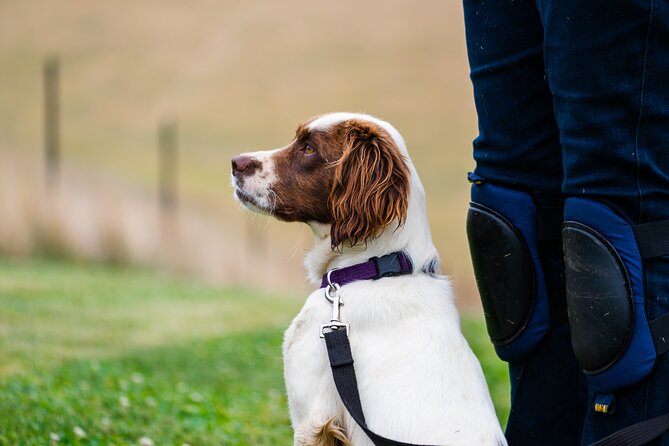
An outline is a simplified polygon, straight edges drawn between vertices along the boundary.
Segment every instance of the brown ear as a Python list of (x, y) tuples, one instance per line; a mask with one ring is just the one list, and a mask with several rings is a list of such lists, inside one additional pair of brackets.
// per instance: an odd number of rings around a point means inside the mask
[(345, 242), (351, 247), (361, 242), (365, 243), (377, 237), (392, 221), (397, 220), (401, 225), (405, 221), (407, 212), (409, 188), (409, 171), (402, 155), (391, 137), (374, 124), (362, 121), (349, 121), (344, 128), (344, 144), (343, 155), (337, 163), (333, 185), (328, 202), (333, 220), (331, 228), (331, 245), (334, 250)]

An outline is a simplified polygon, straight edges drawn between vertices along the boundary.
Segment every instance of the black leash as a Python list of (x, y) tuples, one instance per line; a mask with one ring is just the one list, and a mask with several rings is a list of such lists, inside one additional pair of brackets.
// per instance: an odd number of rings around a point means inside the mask
[[(348, 337), (347, 327), (342, 327), (324, 334), (330, 364), (335, 384), (339, 395), (347, 410), (354, 420), (363, 430), (376, 446), (419, 446), (413, 444), (405, 443), (385, 438), (373, 432), (367, 427), (359, 395), (352, 354)], [(641, 446), (657, 438), (669, 429), (669, 414), (664, 414), (629, 426), (591, 444), (589, 446)]]
[(660, 416), (640, 422), (618, 431), (606, 437), (591, 444), (590, 446), (640, 446), (645, 444), (658, 437), (669, 429), (669, 414), (665, 414)]
[(359, 396), (353, 361), (348, 335), (348, 330), (342, 328), (325, 333), (324, 335), (333, 376), (337, 390), (341, 399), (349, 413), (355, 421), (363, 430), (376, 446), (419, 446), (388, 439), (376, 434), (367, 427)]
[(335, 384), (339, 395), (347, 410), (355, 421), (363, 430), (376, 446), (420, 446), (388, 439), (376, 434), (367, 427), (360, 400), (350, 345), (348, 337), (349, 325), (340, 320), (340, 308), (342, 304), (339, 293), (340, 286), (359, 280), (375, 280), (385, 277), (409, 274), (414, 270), (409, 256), (402, 252), (395, 252), (381, 257), (373, 257), (366, 262), (339, 269), (330, 270), (323, 276), (322, 285), (327, 301), (332, 304), (332, 314), (330, 322), (321, 325), (320, 336), (325, 339), (331, 368)]

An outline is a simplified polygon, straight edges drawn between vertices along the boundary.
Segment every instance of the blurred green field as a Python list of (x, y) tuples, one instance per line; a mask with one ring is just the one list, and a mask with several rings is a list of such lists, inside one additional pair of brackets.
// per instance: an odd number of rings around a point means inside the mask
[[(102, 445), (177, 444), (264, 445), (291, 444), (291, 434), (282, 379), (280, 348), (282, 331), (301, 305), (301, 299), (268, 295), (239, 289), (217, 288), (138, 271), (42, 261), (18, 262), (0, 258), (0, 445)], [(480, 316), (464, 316), (463, 329), (484, 368), (500, 419), (505, 422), (508, 411), (508, 379), (504, 365), (493, 354)]]

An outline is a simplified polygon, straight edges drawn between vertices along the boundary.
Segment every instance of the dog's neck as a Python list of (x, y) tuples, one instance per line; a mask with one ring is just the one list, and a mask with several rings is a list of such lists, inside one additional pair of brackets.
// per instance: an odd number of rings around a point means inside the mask
[(312, 222), (308, 224), (312, 230), (315, 241), (314, 246), (307, 255), (305, 259), (305, 264), (310, 282), (318, 286), (324, 274), (331, 269), (344, 267), (367, 261), (370, 257), (386, 255), (393, 252), (402, 251), (409, 255), (414, 267), (414, 272), (422, 271), (439, 274), (439, 260), (437, 251), (432, 242), (425, 204), (424, 191), (415, 171), (411, 165), (412, 175), (412, 182), (406, 222), (400, 226), (396, 223), (389, 225), (378, 238), (351, 247), (344, 243), (338, 251), (331, 248), (330, 225)]

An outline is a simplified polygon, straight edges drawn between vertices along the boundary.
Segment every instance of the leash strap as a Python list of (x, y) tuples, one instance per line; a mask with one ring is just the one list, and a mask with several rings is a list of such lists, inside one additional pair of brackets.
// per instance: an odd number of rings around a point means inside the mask
[(324, 335), (333, 376), (338, 393), (344, 405), (354, 420), (363, 430), (376, 446), (419, 446), (388, 439), (376, 434), (367, 427), (359, 396), (358, 387), (353, 364), (354, 363), (348, 337), (347, 330), (340, 329), (328, 332)]
[(669, 254), (669, 220), (662, 220), (638, 225), (632, 227), (642, 258), (647, 259), (664, 256)]
[(665, 414), (635, 424), (614, 433), (606, 437), (591, 444), (590, 446), (640, 446), (645, 444), (658, 437), (669, 429), (669, 414)]

